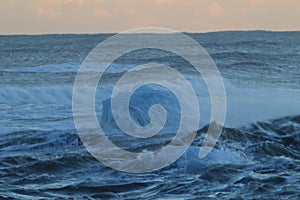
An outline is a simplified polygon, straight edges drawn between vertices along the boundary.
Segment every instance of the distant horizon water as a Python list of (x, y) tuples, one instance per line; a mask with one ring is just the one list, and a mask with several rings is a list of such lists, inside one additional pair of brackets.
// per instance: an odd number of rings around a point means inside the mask
[[(205, 34), (209, 33), (228, 32), (254, 32), (258, 31), (267, 32), (300, 32), (300, 28), (298, 29), (290, 29), (286, 30), (282, 29), (223, 29), (217, 30), (197, 31), (177, 31), (181, 33), (196, 34)], [(10, 36), (35, 35), (88, 35), (107, 34), (116, 34), (121, 33), (117, 31), (97, 32), (57, 32), (53, 31), (55, 32), (47, 32), (27, 33), (1, 33), (0, 31), (0, 36), (7, 36), (12, 35)]]

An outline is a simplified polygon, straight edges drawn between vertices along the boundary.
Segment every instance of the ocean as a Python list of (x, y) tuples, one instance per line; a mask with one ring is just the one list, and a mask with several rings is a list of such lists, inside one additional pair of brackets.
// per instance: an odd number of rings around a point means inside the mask
[(120, 133), (111, 113), (110, 96), (115, 83), (125, 73), (134, 66), (150, 62), (155, 62), (172, 66), (186, 76), (199, 89), (196, 93), (200, 103), (200, 120), (195, 138), (192, 143), (179, 159), (165, 167), (146, 173), (129, 173), (119, 171), (103, 164), (93, 156), (82, 142), (74, 123), (72, 104), (72, 92), (77, 73), (86, 56), (100, 43), (114, 34), (64, 34), (42, 35), (0, 35), (0, 199), (7, 199), (221, 199), (300, 199), (300, 32), (236, 31), (196, 33), (184, 33), (202, 45), (214, 61), (223, 79), (227, 100), (227, 111), (223, 130), (211, 152), (204, 158), (199, 158), (198, 154), (210, 121), (210, 97), (204, 82), (186, 62), (173, 54), (153, 49), (146, 49), (130, 53), (115, 60), (106, 73), (96, 94), (96, 112), (99, 122), (110, 139), (119, 147), (134, 152), (154, 151), (166, 145), (176, 133), (180, 116), (180, 106), (170, 91), (160, 90), (155, 86), (142, 87), (133, 98), (130, 113), (134, 121), (144, 127), (152, 121), (147, 113), (151, 105), (160, 104), (168, 111), (167, 126), (155, 137), (145, 140)]

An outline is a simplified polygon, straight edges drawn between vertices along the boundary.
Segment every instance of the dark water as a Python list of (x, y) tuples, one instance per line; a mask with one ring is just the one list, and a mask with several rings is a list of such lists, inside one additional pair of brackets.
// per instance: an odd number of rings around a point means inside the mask
[[(120, 172), (105, 166), (94, 158), (86, 149), (80, 140), (74, 125), (72, 113), (72, 88), (77, 71), (82, 61), (97, 44), (110, 36), (105, 34), (95, 35), (52, 35), (30, 36), (0, 36), (0, 191), (0, 198), (15, 199), (142, 199), (255, 199), (300, 199), (300, 54), (300, 32), (274, 32), (254, 31), (252, 32), (225, 32), (201, 34), (188, 34), (206, 48), (216, 63), (224, 79), (228, 102), (228, 109), (226, 121), (222, 134), (212, 152), (205, 159), (199, 159), (197, 155), (205, 134), (209, 117), (209, 110), (205, 106), (202, 110), (204, 117), (199, 126), (199, 130), (193, 144), (182, 157), (168, 167), (150, 173), (132, 174)], [(191, 71), (171, 54), (146, 51), (133, 54), (118, 60), (107, 75), (103, 86), (109, 90), (111, 84), (130, 66), (154, 60), (172, 65), (189, 75)], [(140, 150), (162, 146), (166, 140), (152, 140), (131, 145), (132, 139), (111, 135), (112, 141)], [(168, 106), (169, 99), (173, 96), (168, 95), (166, 99), (160, 96), (163, 105)], [(174, 136), (172, 129), (168, 129), (163, 137), (170, 138)], [(103, 123), (108, 123), (108, 129), (112, 127), (109, 116)], [(147, 117), (140, 116), (142, 121), (148, 121)], [(99, 96), (98, 104), (102, 105), (102, 100)], [(170, 105), (169, 109), (177, 110)], [(176, 116), (170, 120), (176, 121)]]

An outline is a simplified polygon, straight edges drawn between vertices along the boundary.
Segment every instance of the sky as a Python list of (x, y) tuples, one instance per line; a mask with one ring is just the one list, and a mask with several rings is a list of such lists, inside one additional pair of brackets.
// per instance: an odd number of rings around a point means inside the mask
[(160, 27), (167, 28), (183, 32), (205, 32), (227, 30), (266, 30), (281, 31), (300, 30), (300, 0), (0, 0), (0, 34), (35, 34), (58, 33), (116, 33), (130, 29), (145, 27)]

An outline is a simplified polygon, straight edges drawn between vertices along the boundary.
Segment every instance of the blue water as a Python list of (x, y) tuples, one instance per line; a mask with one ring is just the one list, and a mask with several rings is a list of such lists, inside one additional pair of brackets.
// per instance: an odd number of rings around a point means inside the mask
[[(300, 32), (237, 31), (233, 32), (202, 33), (186, 34), (201, 44), (213, 58), (223, 77), (227, 96), (227, 116), (222, 134), (212, 152), (202, 160), (197, 156), (210, 120), (209, 95), (205, 90), (197, 93), (201, 105), (201, 118), (196, 137), (191, 147), (174, 163), (169, 166), (150, 173), (138, 174), (123, 173), (105, 166), (93, 157), (81, 142), (74, 125), (72, 110), (72, 91), (76, 73), (85, 57), (97, 44), (110, 36), (109, 34), (81, 35), (0, 36), (0, 194), (0, 198), (15, 199), (94, 199), (159, 199), (217, 199), (221, 198), (264, 199), (300, 199), (300, 53)], [(154, 103), (160, 103), (172, 114), (168, 116), (167, 127), (156, 137), (144, 141), (119, 134), (109, 134), (110, 139), (120, 147), (134, 151), (155, 150), (165, 145), (173, 136), (179, 124), (174, 124), (180, 116), (176, 100), (167, 90), (151, 98), (154, 89), (147, 93), (143, 88), (134, 95), (131, 111), (132, 118), (140, 125), (149, 124), (148, 107)], [(122, 74), (135, 65), (154, 61), (171, 65), (185, 75), (200, 88), (205, 88), (204, 84), (193, 76), (193, 70), (173, 55), (148, 49), (130, 54), (116, 61), (109, 69), (96, 96), (98, 118), (107, 132), (117, 128), (113, 120), (107, 98), (110, 94), (116, 81)]]

